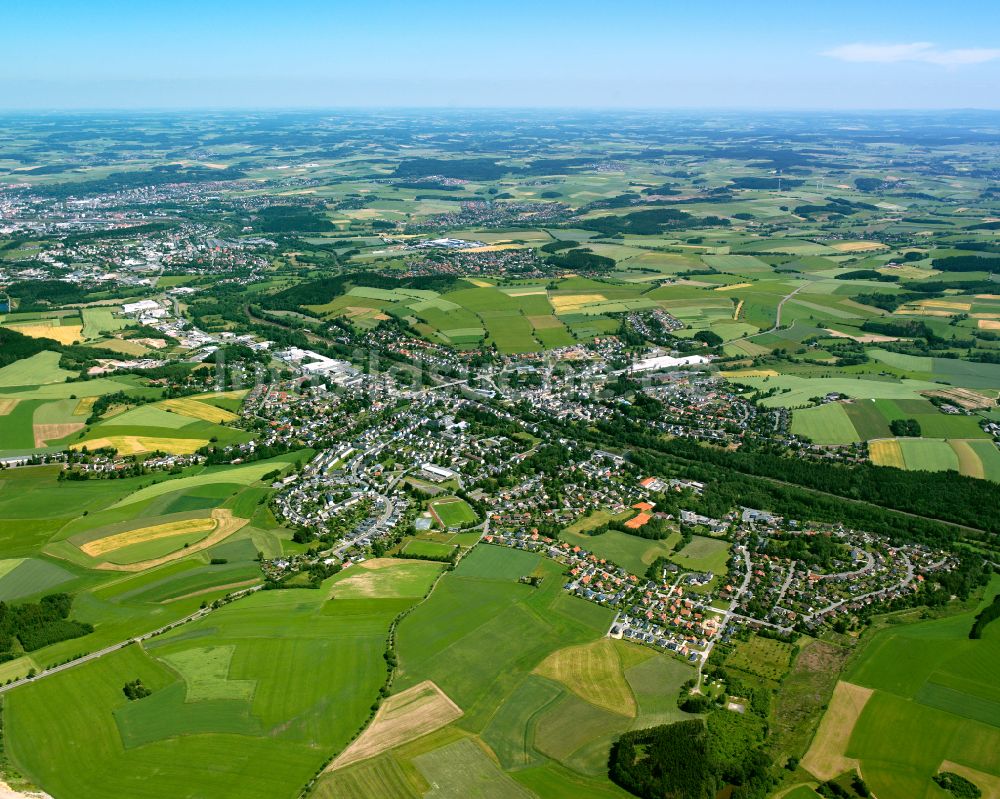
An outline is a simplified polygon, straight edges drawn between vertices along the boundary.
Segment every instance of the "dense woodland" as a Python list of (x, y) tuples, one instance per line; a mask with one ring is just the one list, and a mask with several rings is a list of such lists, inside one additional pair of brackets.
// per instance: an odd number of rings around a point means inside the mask
[(0, 661), (11, 660), (21, 656), (25, 651), (30, 652), (60, 641), (76, 638), (93, 632), (93, 626), (88, 623), (78, 622), (69, 618), (72, 600), (69, 594), (54, 594), (43, 597), (39, 602), (14, 605), (0, 602)]

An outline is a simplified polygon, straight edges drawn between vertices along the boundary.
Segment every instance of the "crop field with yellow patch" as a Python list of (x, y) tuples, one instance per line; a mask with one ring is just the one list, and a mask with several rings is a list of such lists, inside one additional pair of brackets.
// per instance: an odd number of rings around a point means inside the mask
[(229, 422), (237, 418), (236, 414), (221, 408), (210, 405), (191, 398), (176, 398), (162, 401), (160, 405), (165, 408), (188, 417), (219, 424)]
[(822, 720), (810, 748), (802, 760), (803, 767), (820, 780), (828, 780), (856, 767), (858, 761), (846, 756), (846, 750), (855, 726), (866, 704), (874, 692), (867, 688), (842, 681), (837, 683), (827, 711)]
[(633, 693), (624, 675), (624, 670), (651, 656), (652, 652), (607, 638), (602, 638), (592, 643), (561, 649), (551, 654), (537, 666), (534, 673), (547, 677), (563, 684), (583, 699), (597, 706), (618, 714), (633, 717), (637, 715), (637, 704)]
[(79, 431), (84, 427), (84, 422), (75, 422), (71, 423), (61, 423), (39, 424), (33, 425), (33, 434), (36, 447), (45, 447), (51, 441), (56, 441)]
[(888, 249), (887, 245), (879, 242), (857, 241), (853, 242), (841, 242), (833, 244), (832, 248), (840, 252), (859, 252), (873, 250)]
[(57, 319), (51, 322), (38, 322), (30, 324), (16, 325), (9, 325), (10, 328), (26, 336), (33, 338), (47, 338), (52, 339), (62, 344), (72, 344), (83, 340), (82, 331), (82, 325), (61, 325)]
[(871, 462), (876, 465), (883, 466), (889, 466), (902, 469), (905, 468), (905, 463), (902, 450), (898, 441), (894, 440), (878, 440), (869, 442), (869, 451)]
[(120, 455), (127, 455), (144, 454), (159, 451), (177, 455), (193, 453), (210, 443), (207, 439), (185, 438), (175, 438), (123, 435), (121, 436), (105, 436), (73, 444), (71, 448), (76, 449), (86, 446), (91, 450), (108, 447), (116, 449)]
[(92, 557), (98, 557), (127, 546), (182, 534), (207, 533), (213, 530), (217, 525), (216, 520), (210, 517), (188, 519), (140, 528), (97, 539), (83, 544), (80, 549)]
[[(129, 561), (119, 563), (105, 562), (98, 564), (96, 568), (109, 571), (117, 571), (138, 572), (153, 568), (214, 546), (224, 540), (247, 524), (248, 520), (233, 516), (231, 511), (224, 509), (212, 510), (212, 520), (215, 526), (208, 535), (192, 543), (186, 539), (201, 533), (181, 534), (173, 534), (164, 539), (176, 545), (176, 549), (165, 554), (159, 554), (144, 560), (136, 560), (142, 555), (138, 547), (150, 544), (152, 547), (156, 543), (145, 540), (132, 545), (127, 557), (121, 557), (117, 559)], [(116, 552), (120, 552), (126, 547), (120, 547)]]
[(557, 314), (567, 314), (575, 311), (588, 304), (606, 301), (607, 297), (603, 294), (587, 294), (551, 295), (549, 299)]

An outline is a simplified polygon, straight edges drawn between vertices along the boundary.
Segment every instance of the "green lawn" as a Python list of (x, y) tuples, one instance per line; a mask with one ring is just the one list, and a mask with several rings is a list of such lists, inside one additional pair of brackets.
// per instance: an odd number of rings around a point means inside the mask
[(670, 555), (680, 537), (679, 533), (662, 540), (650, 540), (631, 535), (615, 530), (610, 530), (598, 536), (592, 536), (565, 530), (559, 535), (562, 540), (591, 552), (598, 556), (609, 560), (638, 576), (642, 577), (656, 558)]
[(428, 506), (444, 528), (459, 527), (474, 523), (477, 519), (475, 511), (463, 500), (457, 497), (446, 497), (430, 501)]
[(670, 559), (685, 569), (696, 571), (713, 571), (717, 576), (726, 574), (729, 555), (730, 545), (728, 541), (694, 535), (691, 542)]

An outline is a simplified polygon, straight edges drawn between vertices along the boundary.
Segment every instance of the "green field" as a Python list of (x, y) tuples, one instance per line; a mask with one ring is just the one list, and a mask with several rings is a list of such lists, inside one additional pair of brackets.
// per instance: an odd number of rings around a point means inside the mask
[(861, 440), (843, 403), (826, 403), (817, 407), (797, 410), (793, 412), (792, 432), (807, 437), (817, 444), (844, 444)]
[(678, 532), (663, 540), (650, 540), (631, 535), (615, 530), (610, 530), (598, 536), (592, 536), (565, 530), (559, 535), (562, 540), (609, 560), (638, 576), (644, 576), (649, 566), (658, 558), (671, 555), (680, 536)]
[(0, 561), (0, 602), (50, 592), (57, 587), (74, 579), (75, 575), (50, 561), (32, 558)]
[[(400, 690), (430, 678), (465, 712), (449, 729), (470, 739), (439, 734), (440, 744), (430, 740), (411, 755), (405, 746), (392, 757), (405, 773), (414, 766), (428, 783), (440, 785), (441, 795), (517, 796), (520, 789), (503, 771), (528, 788), (559, 783), (575, 795), (622, 796), (606, 777), (607, 752), (614, 735), (637, 722), (685, 717), (676, 707), (677, 688), (692, 672), (690, 666), (636, 647), (602, 640), (613, 615), (608, 610), (564, 594), (559, 565), (532, 553), (480, 544), (453, 571), (446, 574), (428, 600), (405, 618), (398, 630)], [(583, 661), (577, 662), (578, 644), (612, 644), (612, 653), (623, 647), (627, 656), (608, 661), (594, 683)], [(623, 690), (634, 699), (638, 720), (594, 705), (578, 696), (616, 696)], [(562, 683), (531, 672), (547, 658), (566, 648)], [(435, 765), (450, 760), (457, 766), (447, 780)], [(543, 578), (537, 589), (517, 581), (528, 574)], [(500, 765), (484, 770), (492, 755)], [(378, 770), (388, 773), (389, 768), (380, 757)]]
[[(363, 598), (327, 598), (329, 591), (289, 590), (259, 593), (216, 612), (209, 617), (157, 638), (142, 647), (134, 646), (11, 693), (4, 712), (9, 754), (24, 772), (56, 794), (102, 797), (111, 794), (173, 797), (194, 794), (218, 797), (293, 796), (329, 754), (343, 747), (368, 715), (368, 708), (386, 675), (382, 654), (389, 622), (417, 599), (383, 598), (374, 592)], [(122, 684), (137, 677), (154, 693), (145, 699), (129, 703), (122, 694)], [(54, 724), (64, 733), (56, 738), (49, 735)]]
[(477, 519), (475, 511), (463, 500), (457, 497), (446, 497), (433, 500), (429, 503), (428, 508), (437, 519), (443, 528), (462, 527), (475, 523)]
[(68, 378), (77, 376), (75, 374), (59, 367), (60, 354), (53, 352), (41, 352), (33, 356), (15, 362), (0, 368), (0, 387), (34, 386), (55, 383), (62, 383)]
[(437, 558), (444, 557), (449, 557), (455, 549), (454, 545), (432, 541), (420, 540), (411, 540), (406, 543), (401, 551), (406, 554), (411, 555), (419, 555)]
[[(967, 638), (976, 610), (954, 616), (885, 628), (876, 633), (842, 678), (873, 691), (846, 744), (846, 756), (857, 758), (870, 789), (881, 799), (903, 799), (942, 796), (930, 780), (946, 759), (1000, 779), (1000, 694), (995, 677), (995, 667), (1000, 658), (1000, 629), (991, 624), (980, 641)], [(1000, 589), (1000, 581), (994, 578), (987, 601)]]
[(727, 541), (695, 535), (690, 543), (670, 558), (684, 569), (703, 572), (712, 571), (717, 576), (726, 574), (729, 555), (730, 545)]
[(81, 314), (83, 321), (83, 335), (85, 339), (91, 340), (99, 338), (103, 333), (117, 331), (129, 324), (129, 320), (114, 316), (112, 307), (92, 307), (82, 309)]
[(229, 484), (246, 486), (260, 479), (265, 474), (285, 465), (288, 461), (279, 458), (243, 466), (212, 468), (194, 476), (156, 482), (129, 495), (111, 507), (123, 507), (166, 494), (216, 484)]

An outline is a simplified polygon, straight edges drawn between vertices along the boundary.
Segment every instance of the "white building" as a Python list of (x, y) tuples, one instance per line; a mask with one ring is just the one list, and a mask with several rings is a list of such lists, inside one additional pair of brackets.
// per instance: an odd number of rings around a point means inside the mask
[(437, 481), (444, 481), (455, 477), (457, 473), (453, 470), (430, 463), (424, 463), (421, 467), (424, 472)]
[(153, 300), (142, 300), (134, 303), (127, 303), (122, 306), (123, 313), (127, 315), (132, 315), (142, 313), (147, 313), (161, 310), (159, 303)]
[(650, 371), (696, 365), (708, 364), (711, 361), (708, 357), (700, 355), (692, 355), (683, 357), (661, 356), (644, 359), (634, 362), (629, 368), (629, 372), (635, 372)]

